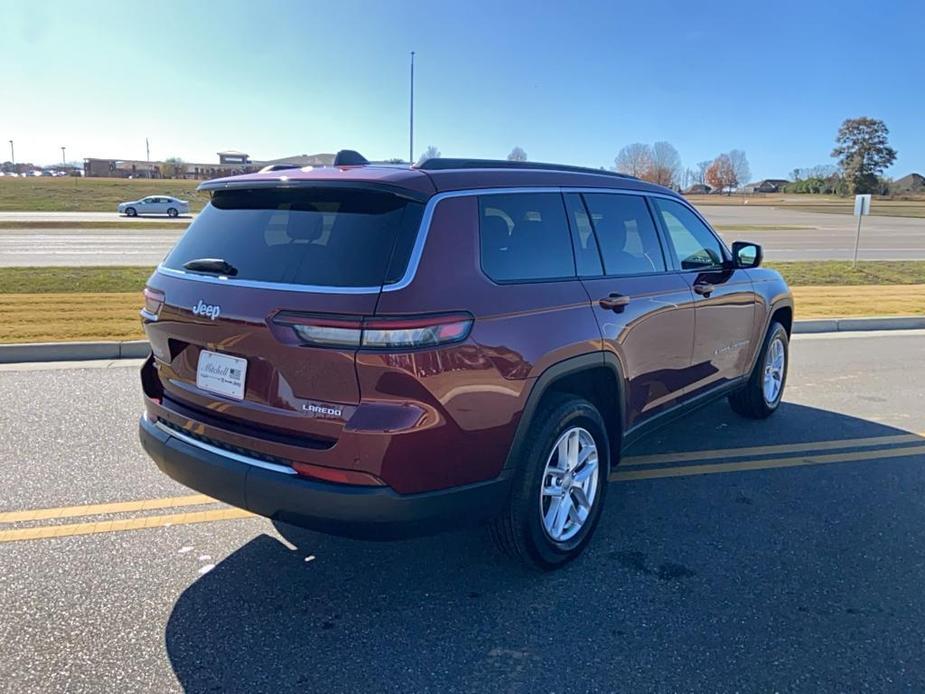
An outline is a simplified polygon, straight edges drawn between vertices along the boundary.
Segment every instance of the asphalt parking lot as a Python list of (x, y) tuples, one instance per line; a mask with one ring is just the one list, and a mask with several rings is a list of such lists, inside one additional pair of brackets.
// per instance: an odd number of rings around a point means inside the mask
[[(124, 222), (126, 228), (56, 228), (0, 229), (0, 266), (155, 265), (165, 256), (191, 219), (186, 217), (175, 220), (159, 217), (129, 219), (113, 213), (12, 213), (0, 213), (0, 222), (57, 223)], [(785, 208), (737, 205), (700, 205), (700, 209), (712, 224), (719, 225), (725, 241), (749, 240), (762, 244), (767, 258), (773, 261), (848, 259), (853, 257), (857, 219), (848, 215), (793, 211)], [(866, 260), (904, 260), (925, 259), (925, 219), (913, 218), (870, 216), (865, 218), (859, 256)], [(144, 228), (141, 222), (154, 220), (161, 222), (168, 220), (177, 225), (177, 230)], [(728, 229), (736, 226), (745, 227), (740, 230)], [(755, 226), (774, 228), (748, 229)]]
[(134, 363), (0, 366), (0, 462), (5, 473), (0, 495), (0, 639), (0, 689), (13, 692), (252, 691), (923, 691), (925, 681), (925, 410), (924, 331), (798, 336), (792, 345), (792, 366), (785, 405), (766, 423), (740, 419), (721, 401), (641, 441), (629, 451), (610, 488), (607, 508), (589, 552), (567, 568), (549, 575), (528, 571), (496, 554), (479, 529), (394, 544), (357, 542), (282, 528), (196, 495), (161, 475), (140, 450), (134, 428), (141, 405)]

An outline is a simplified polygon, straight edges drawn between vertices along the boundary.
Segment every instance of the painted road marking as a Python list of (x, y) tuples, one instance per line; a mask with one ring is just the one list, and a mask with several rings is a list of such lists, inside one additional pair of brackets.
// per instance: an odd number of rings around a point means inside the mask
[(253, 517), (251, 513), (242, 509), (232, 508), (221, 508), (212, 510), (174, 514), (158, 515), (127, 519), (119, 519), (95, 522), (34, 527), (0, 531), (0, 543), (106, 533), (152, 528), (248, 518)]
[[(661, 456), (646, 456), (647, 463), (637, 463), (634, 469), (620, 468), (609, 477), (612, 482), (738, 472), (839, 463), (869, 461), (925, 455), (925, 444), (904, 447), (817, 455), (801, 455), (696, 465), (681, 465), (659, 468), (640, 468), (644, 464), (653, 464), (652, 459)], [(255, 517), (246, 510), (224, 506), (220, 508), (161, 515), (157, 514), (125, 519), (115, 519), (71, 524), (41, 525), (0, 531), (0, 543), (106, 533)], [(0, 522), (9, 523), (50, 520), (92, 515), (108, 515), (220, 503), (210, 497), (198, 494), (189, 496), (19, 511), (0, 513)], [(703, 459), (708, 452), (715, 458), (740, 456), (745, 452), (797, 452), (812, 444), (779, 445), (683, 453), (671, 456), (670, 461)], [(924, 440), (921, 434), (818, 442), (814, 446), (819, 450), (905, 443)]]
[(841, 439), (793, 444), (783, 444), (737, 448), (691, 451), (684, 451), (673, 453), (625, 457), (620, 464), (621, 468), (655, 464), (737, 457), (753, 456), (780, 453), (791, 453), (849, 448), (925, 442), (925, 431), (924, 433), (849, 439)]
[(0, 523), (11, 523), (85, 516), (94, 515), (102, 515), (129, 512), (141, 512), (151, 510), (215, 503), (216, 499), (200, 494), (187, 496), (120, 502), (92, 504), (64, 507), (26, 510), (0, 513)]
[(744, 461), (740, 462), (682, 466), (665, 468), (624, 470), (619, 469), (610, 476), (610, 481), (626, 481), (669, 477), (688, 476), (769, 469), (882, 459), (921, 455), (925, 455), (925, 445), (892, 449), (809, 456), (802, 456)]

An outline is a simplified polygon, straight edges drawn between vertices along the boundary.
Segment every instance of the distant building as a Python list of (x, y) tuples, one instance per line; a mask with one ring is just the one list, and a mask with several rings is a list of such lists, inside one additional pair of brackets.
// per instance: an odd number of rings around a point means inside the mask
[(706, 184), (702, 183), (695, 183), (682, 192), (687, 195), (695, 195), (708, 194), (712, 192), (712, 187)]
[(747, 184), (740, 189), (742, 192), (751, 193), (776, 193), (781, 191), (785, 185), (791, 182), (786, 179), (766, 179), (756, 182)]
[(251, 163), (249, 155), (245, 153), (234, 150), (227, 150), (229, 151), (218, 152), (220, 165), (228, 165), (245, 166)]
[(162, 161), (152, 161), (120, 159), (84, 158), (84, 175), (88, 177), (143, 178), (164, 178), (207, 179), (255, 172), (268, 165), (290, 163), (300, 167), (332, 165), (335, 154), (298, 155), (265, 161), (255, 161), (246, 153), (233, 150), (218, 152), (218, 163), (205, 163), (183, 162), (177, 165)]
[(891, 184), (890, 189), (892, 193), (921, 193), (925, 192), (925, 176), (917, 173), (911, 173), (901, 178), (896, 180)]

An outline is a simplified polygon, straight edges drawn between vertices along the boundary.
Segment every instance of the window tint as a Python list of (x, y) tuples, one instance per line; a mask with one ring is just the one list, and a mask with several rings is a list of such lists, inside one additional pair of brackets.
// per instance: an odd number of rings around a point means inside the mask
[(576, 193), (569, 193), (564, 196), (569, 218), (574, 232), (573, 237), (573, 244), (578, 275), (583, 277), (598, 276), (602, 275), (603, 271), (598, 247), (587, 211), (580, 195)]
[(497, 281), (525, 281), (574, 277), (575, 269), (568, 224), (561, 195), (554, 193), (524, 193), (480, 196), (480, 231), (482, 268), (488, 276)]
[(603, 259), (605, 274), (610, 275), (630, 275), (666, 271), (666, 266), (655, 226), (645, 201), (641, 196), (620, 194), (586, 194), (585, 199), (597, 237)]
[(198, 216), (164, 262), (167, 268), (182, 270), (185, 263), (198, 258), (217, 258), (225, 260), (238, 270), (235, 279), (339, 287), (371, 287), (398, 281), (406, 269), (423, 211), (422, 205), (388, 193), (363, 190), (319, 189), (294, 190), (251, 190), (217, 191), (209, 204)]
[(682, 269), (691, 270), (721, 266), (724, 258), (721, 243), (701, 220), (686, 206), (675, 201), (659, 198), (652, 198), (664, 222)]

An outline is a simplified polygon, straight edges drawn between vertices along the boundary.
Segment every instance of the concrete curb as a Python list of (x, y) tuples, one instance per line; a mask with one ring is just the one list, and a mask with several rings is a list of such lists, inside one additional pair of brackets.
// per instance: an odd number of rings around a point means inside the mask
[[(27, 343), (19, 344), (0, 344), (0, 363), (134, 359), (147, 357), (151, 350), (146, 340), (132, 341)], [(793, 333), (804, 334), (861, 331), (925, 329), (925, 316), (917, 317), (905, 317), (835, 318), (829, 319), (798, 320), (794, 322)]]
[(150, 353), (149, 344), (144, 340), (132, 341), (28, 343), (0, 345), (0, 363), (101, 360), (144, 358)]
[(818, 333), (864, 331), (925, 329), (925, 316), (913, 316), (911, 317), (883, 317), (843, 318), (800, 320), (794, 321), (793, 333)]

